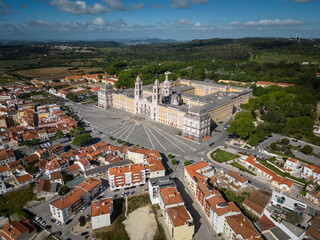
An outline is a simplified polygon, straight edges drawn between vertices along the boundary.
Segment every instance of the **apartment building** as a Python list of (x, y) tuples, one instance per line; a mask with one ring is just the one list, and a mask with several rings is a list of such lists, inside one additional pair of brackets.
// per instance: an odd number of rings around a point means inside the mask
[(193, 219), (191, 215), (187, 210), (181, 197), (176, 187), (164, 187), (160, 189), (159, 205), (163, 215), (166, 224), (173, 240), (182, 240), (193, 239), (194, 231)]
[(275, 176), (272, 180), (272, 185), (273, 185), (278, 188), (282, 190), (287, 192), (290, 191), (293, 184), (293, 181), (287, 179), (279, 176)]
[(91, 178), (88, 178), (68, 193), (50, 204), (50, 209), (52, 217), (63, 223), (65, 223), (68, 219), (72, 217), (75, 212), (76, 212), (85, 205), (90, 203), (91, 200), (99, 194), (102, 188), (102, 181)]
[(226, 217), (226, 221), (224, 223), (224, 234), (227, 240), (233, 240), (237, 239), (246, 240), (262, 240), (261, 236), (253, 226), (249, 220), (241, 213), (239, 214)]
[(299, 165), (300, 167), (300, 162), (298, 160), (291, 158), (289, 158), (285, 163), (284, 167), (283, 168), (285, 171), (291, 174), (291, 173), (295, 173), (298, 169)]
[(12, 174), (8, 166), (9, 165), (2, 165), (4, 166), (0, 166), (0, 177), (7, 177), (12, 175)]
[(91, 218), (92, 228), (93, 230), (111, 225), (111, 217), (113, 210), (113, 198), (107, 198), (96, 201), (95, 201), (91, 203)]
[(148, 180), (149, 196), (152, 204), (159, 204), (160, 194), (160, 189), (165, 187), (174, 186), (175, 186), (175, 184), (173, 180), (168, 176), (164, 176), (164, 177), (153, 178)]
[(131, 164), (133, 165), (115, 167), (111, 168), (108, 169), (108, 178), (110, 187), (112, 190), (127, 187), (135, 186), (146, 183), (146, 171), (143, 165), (141, 164)]

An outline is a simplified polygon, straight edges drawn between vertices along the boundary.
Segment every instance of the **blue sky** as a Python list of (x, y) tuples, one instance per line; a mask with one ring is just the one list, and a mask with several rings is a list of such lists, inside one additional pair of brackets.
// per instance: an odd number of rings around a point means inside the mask
[(155, 37), (165, 39), (189, 40), (196, 39), (216, 38), (269, 37), (295, 37), (297, 32), (306, 38), (320, 38), (320, 0), (148, 0), (20, 0), (0, 0), (0, 39), (21, 40), (86, 40)]

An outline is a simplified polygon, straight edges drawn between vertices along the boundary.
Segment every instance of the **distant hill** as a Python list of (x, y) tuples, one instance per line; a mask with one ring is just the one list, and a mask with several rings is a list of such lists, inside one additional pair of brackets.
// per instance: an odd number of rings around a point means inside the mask
[(146, 45), (153, 44), (170, 43), (178, 43), (180, 42), (173, 39), (168, 39), (150, 38), (142, 38), (140, 39), (104, 39), (100, 39), (96, 41), (110, 41), (130, 46), (131, 45)]

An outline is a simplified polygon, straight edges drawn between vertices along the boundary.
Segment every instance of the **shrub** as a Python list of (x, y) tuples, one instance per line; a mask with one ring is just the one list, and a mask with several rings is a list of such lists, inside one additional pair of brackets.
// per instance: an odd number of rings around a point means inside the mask
[(177, 163), (176, 159), (172, 159), (171, 162), (173, 165), (176, 165)]
[(184, 164), (184, 166), (187, 166), (191, 164), (191, 162), (189, 161), (185, 161)]
[(130, 144), (130, 142), (125, 142), (124, 144), (125, 146), (129, 146)]
[(283, 138), (283, 140), (282, 138), (280, 142), (285, 145), (288, 145), (290, 142), (290, 140), (286, 138)]
[(117, 139), (117, 143), (121, 143), (123, 141), (121, 139)]
[(112, 140), (114, 139), (113, 136), (110, 136), (109, 139)]
[(173, 158), (173, 155), (172, 154), (168, 154), (168, 158)]

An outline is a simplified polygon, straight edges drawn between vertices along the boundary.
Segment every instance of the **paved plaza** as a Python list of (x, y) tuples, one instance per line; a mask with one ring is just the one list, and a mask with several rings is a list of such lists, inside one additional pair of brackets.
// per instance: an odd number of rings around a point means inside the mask
[(201, 144), (186, 139), (178, 135), (181, 131), (181, 130), (151, 120), (140, 115), (136, 115), (116, 109), (111, 108), (111, 109), (104, 110), (92, 105), (82, 106), (79, 112), (79, 115), (89, 122), (93, 128), (109, 136), (119, 139), (151, 149), (156, 149), (162, 152), (184, 153), (189, 152), (194, 152), (198, 150)]

